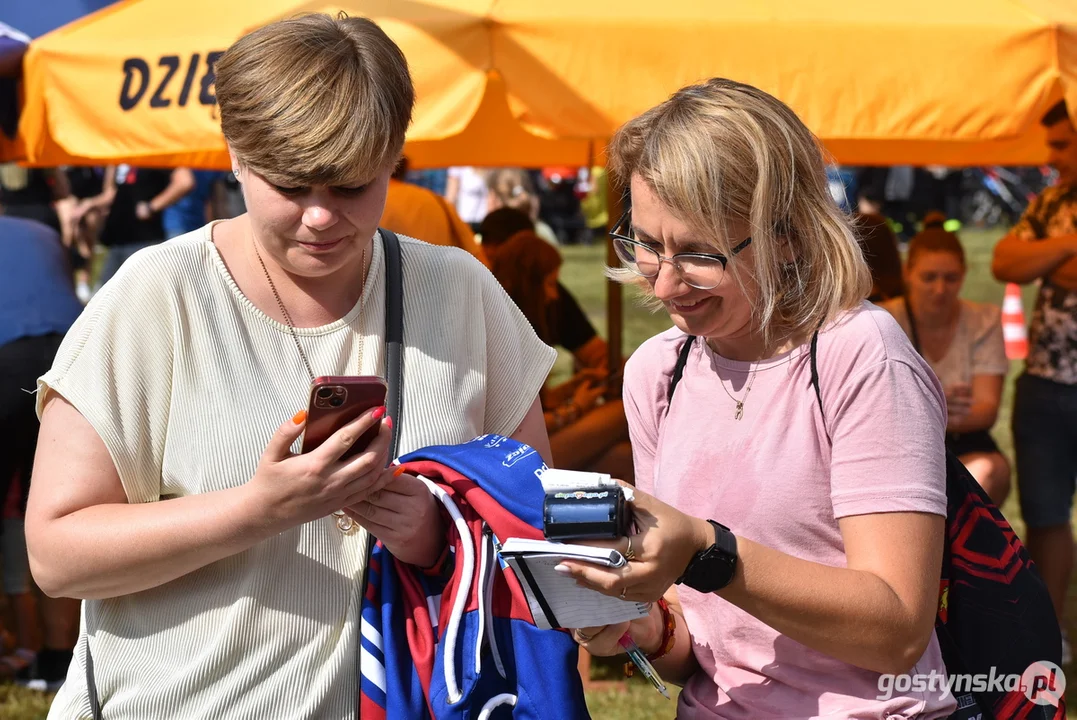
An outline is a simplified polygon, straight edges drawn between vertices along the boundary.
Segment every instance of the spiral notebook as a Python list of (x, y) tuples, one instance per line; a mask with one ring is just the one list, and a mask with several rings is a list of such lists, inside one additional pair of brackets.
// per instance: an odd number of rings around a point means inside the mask
[(609, 596), (577, 585), (573, 577), (556, 572), (554, 568), (564, 559), (582, 560), (610, 567), (621, 567), (627, 562), (618, 550), (540, 540), (509, 538), (499, 547), (499, 553), (506, 564), (512, 568), (526, 595), (536, 626), (543, 629), (567, 629), (593, 627), (628, 621), (646, 616), (649, 611), (648, 605)]

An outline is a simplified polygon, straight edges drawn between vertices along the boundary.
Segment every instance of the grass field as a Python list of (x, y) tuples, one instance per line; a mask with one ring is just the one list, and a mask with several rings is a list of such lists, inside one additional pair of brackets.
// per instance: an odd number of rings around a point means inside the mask
[[(588, 693), (588, 707), (595, 720), (655, 720), (673, 718), (676, 710), (676, 695), (673, 702), (664, 699), (637, 676), (627, 682), (624, 689), (595, 690)], [(601, 334), (606, 335), (606, 283), (601, 273), (605, 256), (604, 247), (563, 247), (562, 281), (572, 291)], [(963, 295), (972, 300), (1001, 304), (1004, 289), (990, 274), (991, 251), (1000, 233), (968, 231), (961, 233), (970, 266)], [(643, 341), (671, 325), (664, 312), (653, 313), (638, 306), (627, 288), (624, 292), (624, 352), (626, 356)], [(0, 720), (35, 720), (46, 717), (48, 698), (36, 693), (0, 684)], [(1009, 426), (1013, 381), (1023, 364), (1015, 361), (1008, 376), (1000, 416), (993, 433), (1003, 452), (1012, 459), (1012, 443)], [(596, 660), (592, 676), (598, 679), (620, 679), (620, 662)], [(1002, 510), (1020, 536), (1024, 533), (1014, 491)], [(566, 374), (570, 365), (570, 358), (563, 353), (553, 371), (558, 375)], [(1071, 718), (1077, 719), (1077, 690), (1067, 693)], [(1026, 316), (1031, 312), (1034, 290), (1030, 285), (1024, 292)], [(1071, 605), (1070, 617), (1076, 616)], [(1071, 598), (1077, 597), (1077, 592), (1071, 592)]]

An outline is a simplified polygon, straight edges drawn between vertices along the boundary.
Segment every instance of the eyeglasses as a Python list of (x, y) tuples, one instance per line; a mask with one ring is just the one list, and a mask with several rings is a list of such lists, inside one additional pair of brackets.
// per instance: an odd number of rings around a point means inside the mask
[[(631, 231), (630, 210), (626, 210), (609, 234), (612, 239), (617, 256), (629, 270), (644, 277), (653, 278), (659, 274), (662, 262), (669, 262), (684, 282), (697, 289), (710, 290), (720, 285), (726, 273), (727, 257), (721, 254), (695, 253), (677, 253), (671, 257), (663, 256), (648, 245), (640, 242), (630, 235)], [(750, 236), (732, 249), (731, 256), (735, 256), (753, 241)]]

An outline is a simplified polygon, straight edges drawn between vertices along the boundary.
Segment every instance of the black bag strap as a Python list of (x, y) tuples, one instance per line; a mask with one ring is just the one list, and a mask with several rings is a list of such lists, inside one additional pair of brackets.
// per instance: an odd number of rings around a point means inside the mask
[(688, 335), (679, 352), (677, 360), (673, 370), (673, 374), (667, 396), (667, 415), (669, 410), (669, 405), (672, 399), (674, 391), (682, 376), (694, 341), (697, 337)]
[(388, 416), (393, 419), (392, 436), (389, 454), (390, 460), (395, 459), (397, 455), (402, 418), (403, 395), (402, 391), (403, 375), (403, 277), (401, 251), (398, 237), (391, 231), (379, 227), (379, 232), (383, 239), (386, 266), (385, 289), (386, 372), (388, 385), (387, 406)]
[[(399, 240), (395, 233), (379, 227), (379, 233), (382, 237), (386, 263), (385, 296), (386, 371), (388, 388), (386, 405), (388, 414), (393, 420), (389, 459), (395, 459), (397, 455), (403, 402), (403, 282), (402, 258)], [(94, 675), (93, 661), (89, 646), (88, 634), (85, 643), (85, 657), (86, 683), (93, 720), (103, 720)], [(362, 580), (359, 590), (361, 598), (367, 584), (367, 573), (374, 544), (372, 537), (368, 542)], [(357, 642), (356, 659), (358, 669), (360, 643)]]

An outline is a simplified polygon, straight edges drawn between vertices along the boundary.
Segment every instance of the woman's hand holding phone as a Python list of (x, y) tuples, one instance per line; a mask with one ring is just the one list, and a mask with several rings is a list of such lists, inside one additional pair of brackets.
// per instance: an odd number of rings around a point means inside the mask
[[(304, 432), (307, 416), (304, 410), (280, 426), (267, 445), (254, 475), (248, 484), (256, 509), (260, 516), (282, 530), (322, 517), (326, 517), (340, 509), (361, 503), (393, 478), (385, 470), (392, 429), (391, 419), (385, 417), (385, 407), (381, 406), (367, 411), (332, 434), (316, 448), (307, 453), (295, 454), (291, 452), (292, 445)], [(357, 440), (373, 427), (378, 427), (376, 436), (366, 449), (349, 457), (345, 457)]]

